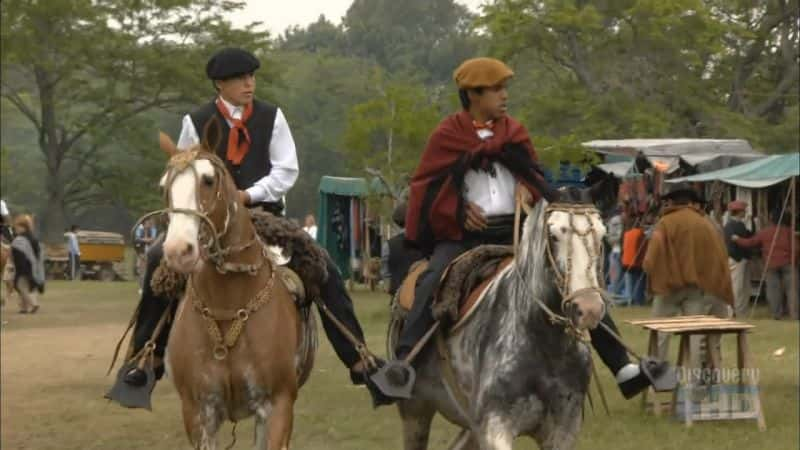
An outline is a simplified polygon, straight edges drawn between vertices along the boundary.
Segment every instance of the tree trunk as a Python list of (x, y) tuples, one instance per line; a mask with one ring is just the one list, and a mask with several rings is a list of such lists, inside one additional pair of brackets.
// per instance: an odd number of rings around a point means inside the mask
[(54, 242), (63, 240), (62, 235), (66, 226), (66, 217), (64, 205), (64, 198), (62, 186), (58, 180), (58, 177), (49, 172), (49, 176), (47, 182), (47, 195), (48, 201), (40, 222), (41, 231), (40, 238), (46, 241)]
[(40, 105), (41, 127), (39, 131), (39, 145), (45, 159), (48, 176), (45, 182), (48, 201), (38, 226), (41, 238), (48, 240), (61, 240), (60, 236), (64, 230), (65, 222), (64, 199), (64, 187), (61, 181), (61, 164), (65, 150), (58, 138), (58, 125), (56, 116), (55, 93), (55, 87), (51, 80), (51, 74), (46, 70), (37, 66), (34, 71), (40, 99)]

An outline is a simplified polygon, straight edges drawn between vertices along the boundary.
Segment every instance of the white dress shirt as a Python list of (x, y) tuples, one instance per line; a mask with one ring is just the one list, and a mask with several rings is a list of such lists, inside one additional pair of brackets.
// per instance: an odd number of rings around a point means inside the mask
[(317, 233), (318, 227), (315, 225), (311, 225), (313, 226), (309, 226), (303, 227), (303, 230), (310, 236), (314, 239), (318, 238), (317, 237)]
[(0, 216), (9, 216), (9, 211), (7, 207), (6, 203), (4, 200), (0, 200)]
[[(297, 179), (299, 168), (295, 144), (288, 123), (279, 107), (275, 118), (269, 150), (270, 161), (272, 166), (270, 173), (259, 180), (252, 186), (245, 189), (249, 196), (251, 203), (274, 202), (281, 200), (292, 187)], [(200, 143), (199, 136), (188, 113), (183, 119), (181, 132), (177, 145), (178, 149), (186, 149)], [(232, 118), (241, 119), (245, 107), (235, 106), (220, 97), (223, 104), (228, 110)], [(226, 119), (229, 126), (233, 125)]]
[[(507, 168), (496, 161), (493, 165), (495, 176), (491, 176), (486, 170), (469, 170), (465, 175), (465, 184), (464, 193), (466, 200), (474, 203), (481, 208), (486, 217), (511, 214), (515, 213), (515, 194), (516, 180)], [(489, 129), (478, 129), (477, 133), (480, 138), (485, 140), (493, 136), (493, 132)]]

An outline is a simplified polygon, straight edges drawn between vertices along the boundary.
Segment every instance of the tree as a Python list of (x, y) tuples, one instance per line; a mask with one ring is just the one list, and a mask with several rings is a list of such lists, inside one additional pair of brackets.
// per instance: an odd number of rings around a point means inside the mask
[(278, 37), (277, 44), (278, 48), (285, 51), (299, 51), (311, 53), (315, 53), (325, 51), (336, 54), (343, 55), (346, 53), (345, 48), (345, 42), (346, 38), (341, 26), (337, 26), (330, 22), (324, 15), (320, 15), (317, 21), (308, 25), (306, 28), (295, 26), (286, 29), (282, 36)]
[(344, 135), (342, 153), (346, 154), (348, 167), (357, 174), (364, 174), (365, 169), (379, 173), (395, 192), (406, 183), (418, 162), (428, 137), (438, 122), (440, 113), (424, 86), (409, 81), (388, 79), (382, 71), (376, 70), (371, 84), (375, 93), (372, 99), (356, 105), (348, 112), (347, 127)]
[[(212, 50), (222, 43), (257, 48), (266, 48), (266, 34), (232, 30), (221, 15), (231, 9), (241, 7), (241, 3), (222, 0), (161, 0), (139, 1), (85, 0), (9, 0), (2, 3), (2, 94), (33, 126), (47, 172), (45, 177), (47, 205), (43, 220), (45, 233), (51, 236), (62, 231), (65, 223), (65, 210), (76, 203), (91, 204), (109, 200), (108, 185), (99, 182), (102, 174), (119, 178), (121, 165), (106, 159), (112, 154), (110, 147), (119, 143), (119, 136), (135, 134), (130, 127), (154, 131), (156, 125), (148, 115), (153, 111), (196, 103), (209, 92), (208, 80), (203, 80), (201, 66)], [(140, 141), (134, 145), (154, 145), (150, 142)], [(271, 76), (266, 71), (259, 76)]]
[(745, 137), (761, 148), (773, 142), (797, 141), (797, 128), (784, 126), (785, 121), (797, 121), (797, 1), (775, 0), (728, 2), (705, 0), (611, 0), (602, 2), (542, 0), (507, 0), (485, 7), (480, 22), (489, 36), (493, 52), (519, 66), (514, 86), (536, 86), (521, 93), (513, 105), (539, 139), (555, 150), (553, 160), (565, 155), (578, 156), (581, 140), (627, 137)]
[(287, 195), (287, 215), (300, 217), (317, 208), (319, 182), (322, 175), (341, 175), (345, 169), (345, 164), (338, 150), (346, 123), (346, 115), (349, 108), (367, 99), (370, 93), (366, 88), (373, 65), (361, 59), (338, 56), (326, 52), (314, 53), (291, 51), (278, 51), (273, 56), (277, 66), (282, 68), (281, 83), (276, 85), (271, 99), (281, 108), (288, 120), (297, 149), (300, 172), (297, 182)]
[(354, 0), (343, 19), (348, 51), (351, 55), (374, 60), (389, 72), (415, 74), (425, 81), (442, 83), (450, 80), (452, 72), (464, 59), (475, 56), (478, 46), (478, 39), (474, 34), (471, 27), (473, 16), (466, 7), (451, 0)]

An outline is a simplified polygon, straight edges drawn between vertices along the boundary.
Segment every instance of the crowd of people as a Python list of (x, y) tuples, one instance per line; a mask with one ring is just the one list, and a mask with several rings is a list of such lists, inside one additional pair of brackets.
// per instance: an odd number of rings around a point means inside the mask
[[(747, 203), (740, 200), (731, 201), (727, 206), (727, 219), (721, 228), (704, 210), (705, 200), (690, 186), (681, 183), (662, 194), (662, 204), (659, 216), (651, 219), (647, 216), (624, 216), (622, 208), (615, 208), (606, 218), (607, 236), (606, 280), (608, 289), (618, 305), (653, 305), (653, 316), (712, 313), (724, 317), (746, 317), (750, 310), (753, 292), (754, 268), (753, 260), (760, 256), (766, 267), (764, 281), (767, 302), (773, 319), (779, 320), (788, 316), (790, 302), (798, 303), (798, 292), (792, 292), (790, 276), (798, 271), (797, 263), (800, 253), (796, 255), (792, 266), (792, 239), (797, 239), (790, 227), (789, 212), (774, 211), (770, 217), (770, 225), (754, 233), (746, 222)], [(673, 227), (673, 222), (680, 223), (679, 230), (666, 239), (664, 227)], [(691, 270), (699, 270), (696, 275), (684, 275)], [(795, 244), (795, 252), (800, 251), (800, 244)]]

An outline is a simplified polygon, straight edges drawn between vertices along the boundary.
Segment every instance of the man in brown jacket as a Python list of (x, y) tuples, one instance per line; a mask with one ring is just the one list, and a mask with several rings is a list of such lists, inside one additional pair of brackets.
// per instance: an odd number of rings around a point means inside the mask
[[(722, 237), (700, 207), (701, 198), (688, 184), (679, 183), (667, 186), (662, 198), (664, 202), (661, 217), (652, 234), (644, 261), (644, 268), (648, 275), (651, 289), (654, 295), (653, 317), (668, 317), (680, 315), (696, 315), (709, 314), (725, 318), (730, 316), (730, 308), (733, 304), (733, 294), (726, 247)], [(691, 343), (692, 365), (699, 368), (701, 339), (693, 337)], [(662, 334), (659, 338), (659, 355), (663, 360), (667, 355), (669, 336)], [(709, 345), (719, 346), (719, 337), (710, 339)]]

